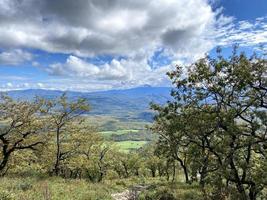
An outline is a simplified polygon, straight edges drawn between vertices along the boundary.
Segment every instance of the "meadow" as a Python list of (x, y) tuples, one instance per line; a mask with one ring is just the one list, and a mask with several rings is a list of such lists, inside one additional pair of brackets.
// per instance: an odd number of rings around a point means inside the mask
[(201, 199), (201, 193), (197, 185), (188, 186), (181, 182), (168, 182), (164, 179), (155, 178), (153, 179), (144, 179), (136, 178), (126, 179), (106, 180), (100, 183), (92, 183), (85, 180), (75, 179), (65, 179), (58, 177), (43, 177), (41, 178), (36, 176), (20, 177), (15, 177), (9, 176), (0, 179), (0, 200), (63, 200), (114, 200), (111, 195), (123, 192), (137, 184), (149, 185), (149, 189), (139, 195), (140, 200), (151, 199), (157, 195), (155, 190), (168, 193), (172, 193), (178, 199), (190, 200), (191, 199)]
[(102, 136), (107, 140), (113, 142), (116, 147), (122, 151), (127, 152), (133, 150), (137, 150), (147, 144), (154, 141), (157, 137), (148, 131), (148, 127), (152, 124), (151, 123), (139, 120), (127, 120), (114, 117), (110, 116), (92, 116), (88, 115), (86, 118), (86, 123), (96, 126)]
[(120, 150), (128, 152), (127, 151), (135, 150), (138, 149), (142, 147), (148, 143), (148, 141), (120, 141), (122, 142), (117, 142), (115, 143), (116, 147), (118, 147)]

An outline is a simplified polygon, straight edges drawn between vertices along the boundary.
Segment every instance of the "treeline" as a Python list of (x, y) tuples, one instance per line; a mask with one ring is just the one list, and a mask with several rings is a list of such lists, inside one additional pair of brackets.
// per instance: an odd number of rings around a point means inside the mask
[(145, 130), (140, 130), (137, 132), (131, 132), (131, 131), (127, 133), (123, 134), (112, 134), (109, 139), (113, 141), (145, 141), (155, 141), (156, 139), (156, 135), (149, 131)]
[(171, 93), (175, 100), (164, 106), (153, 105), (152, 107), (158, 112), (152, 130), (160, 134), (157, 149), (164, 155), (177, 161), (184, 174), (185, 180), (188, 184), (198, 182), (203, 192), (204, 199), (229, 199), (254, 200), (267, 197), (263, 193), (267, 185), (267, 64), (267, 60), (263, 57), (253, 56), (249, 58), (243, 53), (237, 53), (237, 48), (233, 48), (233, 54), (228, 58), (224, 58), (218, 48), (216, 59), (208, 57), (202, 59), (185, 69), (179, 66), (173, 71), (168, 74), (175, 88)]
[(133, 176), (146, 177), (165, 176), (170, 177), (172, 170), (168, 161), (159, 154), (154, 154), (154, 145), (149, 145), (135, 152), (123, 152), (119, 149), (109, 140), (105, 140), (97, 131), (95, 127), (88, 126), (85, 121), (86, 117), (83, 114), (91, 109), (85, 99), (80, 99), (70, 102), (65, 95), (62, 96), (55, 100), (46, 100), (38, 98), (31, 102), (27, 101), (15, 101), (6, 95), (2, 95), (0, 99), (0, 146), (1, 150), (0, 157), (0, 169), (1, 175), (12, 174), (23, 175), (24, 173), (41, 174), (53, 176), (60, 176), (64, 178), (84, 178), (94, 182), (100, 182), (105, 178), (111, 179), (120, 178), (128, 178)]

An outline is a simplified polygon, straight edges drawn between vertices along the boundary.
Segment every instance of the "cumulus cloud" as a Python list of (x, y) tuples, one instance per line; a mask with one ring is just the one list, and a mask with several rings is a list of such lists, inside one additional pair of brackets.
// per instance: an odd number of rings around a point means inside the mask
[(152, 69), (145, 58), (141, 59), (139, 57), (135, 57), (128, 59), (114, 59), (110, 62), (102, 65), (96, 65), (89, 63), (78, 57), (74, 56), (69, 56), (65, 63), (56, 63), (49, 66), (48, 71), (51, 75), (60, 76), (74, 77), (78, 77), (81, 79), (91, 81), (100, 81), (108, 83), (114, 86), (120, 83), (120, 85), (128, 85), (135, 86), (147, 84), (155, 85), (159, 85), (167, 81), (166, 72), (172, 68), (168, 65), (163, 67)]
[[(27, 61), (32, 61), (32, 65), (47, 72), (58, 81), (51, 83), (41, 83), (44, 85), (27, 85), (31, 87), (57, 88), (82, 89), (86, 88), (90, 90), (95, 88), (130, 87), (146, 84), (157, 85), (167, 85), (167, 80), (165, 73), (172, 68), (173, 63), (191, 62), (201, 57), (217, 45), (231, 45), (236, 42), (245, 45), (267, 44), (267, 17), (259, 18), (254, 22), (248, 21), (236, 22), (234, 18), (222, 15), (222, 9), (215, 10), (211, 8), (217, 1), (209, 0), (85, 0), (0, 0), (0, 47), (3, 51), (0, 55), (0, 64), (17, 65)], [(51, 54), (57, 53), (69, 55), (64, 62), (56, 62), (47, 66), (34, 60), (31, 54), (22, 49), (33, 49), (42, 50)], [(101, 60), (101, 64), (96, 64), (87, 60), (102, 56), (110, 56), (109, 60)], [(155, 60), (155, 55), (160, 49), (160, 53)], [(62, 85), (63, 78), (67, 78)], [(22, 84), (16, 87), (23, 87)]]
[(141, 49), (145, 48), (152, 51), (156, 48), (164, 46), (180, 54), (187, 53), (199, 46), (194, 44), (195, 40), (202, 45), (198, 53), (203, 53), (203, 46), (209, 47), (209, 41), (205, 40), (205, 32), (214, 24), (214, 13), (206, 0), (158, 0), (154, 1), (146, 0), (125, 1), (117, 0), (64, 0), (64, 7), (61, 0), (30, 0), (26, 1), (8, 0), (3, 0), (0, 6), (0, 46), (4, 47), (7, 46), (35, 48), (51, 52), (70, 53), (87, 56), (103, 54), (122, 55), (134, 54)]
[[(31, 89), (39, 89), (52, 90), (73, 91), (82, 91), (84, 92), (91, 91), (108, 90), (113, 89), (113, 85), (107, 83), (99, 82), (91, 82), (89, 85), (88, 82), (84, 80), (71, 79), (65, 78), (61, 78), (63, 79), (48, 79), (42, 82), (27, 82), (21, 83), (9, 82), (0, 84), (0, 91), (20, 90)], [(129, 88), (127, 87), (125, 86), (125, 88)]]
[(21, 64), (27, 61), (31, 61), (33, 59), (33, 55), (31, 53), (18, 49), (14, 49), (16, 50), (5, 51), (0, 53), (0, 65), (16, 65)]

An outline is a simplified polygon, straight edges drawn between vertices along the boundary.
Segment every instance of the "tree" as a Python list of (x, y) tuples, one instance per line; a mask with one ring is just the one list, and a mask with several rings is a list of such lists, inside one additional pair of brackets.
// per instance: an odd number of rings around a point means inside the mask
[(33, 150), (37, 150), (40, 145), (44, 144), (45, 138), (45, 131), (47, 127), (45, 122), (46, 118), (43, 116), (46, 112), (46, 104), (44, 100), (38, 99), (32, 102), (24, 101), (15, 101), (11, 98), (3, 94), (0, 98), (0, 146), (1, 150), (0, 157), (0, 172), (4, 174), (4, 169), (5, 169), (11, 156), (14, 152), (28, 149)]
[(161, 177), (167, 175), (167, 179), (168, 179), (168, 175), (171, 167), (172, 166), (170, 162), (171, 160), (166, 155), (162, 156), (162, 152), (160, 151), (163, 149), (160, 149), (158, 144), (151, 143), (144, 146), (144, 147), (138, 150), (139, 155), (142, 159), (142, 162), (146, 171), (147, 169), (152, 177), (156, 177), (157, 175)]
[(82, 126), (82, 127), (70, 136), (66, 142), (65, 140), (64, 150), (67, 150), (71, 152), (68, 157), (62, 161), (61, 166), (61, 175), (65, 177), (74, 178), (80, 178), (84, 177), (88, 179), (93, 182), (100, 182), (104, 177), (108, 168), (107, 154), (109, 154), (109, 147), (103, 142), (105, 142), (101, 135), (95, 132), (93, 127)]
[[(171, 166), (175, 166), (175, 161), (178, 162), (183, 171), (186, 183), (190, 183), (189, 174), (187, 154), (188, 142), (184, 141), (182, 132), (179, 131), (182, 125), (181, 120), (176, 113), (177, 105), (170, 102), (167, 107), (163, 107), (153, 104), (152, 108), (159, 113), (155, 118), (155, 122), (151, 129), (151, 130), (159, 135), (159, 139), (157, 143), (157, 152), (163, 155), (168, 158), (169, 167)], [(173, 180), (175, 177), (175, 167), (173, 167)]]
[(67, 99), (67, 95), (63, 94), (60, 98), (54, 101), (50, 101), (50, 113), (51, 118), (50, 122), (56, 137), (55, 139), (56, 143), (56, 153), (54, 167), (53, 171), (55, 175), (59, 175), (61, 162), (69, 158), (72, 154), (75, 148), (67, 149), (62, 148), (66, 142), (65, 142), (70, 136), (71, 138), (72, 133), (77, 131), (78, 126), (82, 123), (84, 119), (80, 116), (89, 111), (89, 106), (85, 99), (81, 98), (77, 100), (72, 102)]
[(113, 169), (118, 175), (119, 177), (124, 178), (128, 178), (133, 175), (138, 176), (139, 174), (139, 170), (141, 166), (141, 163), (142, 159), (139, 155), (138, 153), (134, 152), (123, 152), (119, 150), (113, 150), (113, 152), (112, 153), (114, 158), (113, 159), (111, 164)]
[(105, 176), (108, 170), (110, 162), (109, 163), (110, 159), (109, 157), (110, 153), (110, 147), (109, 145), (105, 143), (105, 141), (101, 135), (99, 134), (93, 133), (95, 134), (91, 134), (90, 138), (84, 139), (81, 142), (82, 145), (80, 146), (79, 151), (78, 157), (75, 158), (75, 160), (83, 163), (82, 168), (82, 170), (86, 172), (86, 176), (90, 181), (95, 182), (101, 182)]
[[(267, 139), (267, 116), (266, 112), (267, 106), (266, 98), (267, 92), (267, 61), (262, 57), (254, 55), (249, 59), (244, 53), (237, 54), (237, 48), (234, 48), (233, 53), (229, 58), (224, 58), (219, 48), (217, 58), (206, 57), (191, 65), (186, 74), (184, 68), (179, 66), (173, 71), (168, 74), (176, 88), (171, 92), (175, 100), (162, 107), (160, 106), (156, 109), (159, 113), (156, 118), (155, 125), (160, 126), (164, 137), (170, 138), (168, 134), (173, 131), (174, 141), (179, 141), (176, 148), (180, 148), (187, 144), (186, 151), (190, 157), (201, 176), (200, 182), (204, 190), (206, 184), (214, 188), (217, 194), (222, 196), (230, 190), (230, 188), (235, 188), (238, 198), (255, 200), (262, 190), (267, 184), (266, 180), (267, 174), (261, 169), (266, 169), (267, 157), (266, 159)], [(172, 125), (175, 129), (170, 128)]]

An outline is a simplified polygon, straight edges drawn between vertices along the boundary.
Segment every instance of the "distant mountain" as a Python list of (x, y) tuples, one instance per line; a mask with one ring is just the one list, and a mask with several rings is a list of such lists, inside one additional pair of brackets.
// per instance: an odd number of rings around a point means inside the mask
[[(171, 99), (170, 94), (171, 88), (167, 87), (151, 87), (145, 86), (136, 88), (121, 90), (114, 90), (95, 92), (76, 92), (70, 91), (66, 92), (70, 100), (74, 100), (80, 97), (86, 98), (91, 105), (92, 109), (88, 114), (106, 115), (111, 115), (123, 119), (132, 119), (146, 121), (151, 121), (153, 114), (149, 108), (149, 103), (153, 102), (160, 104), (164, 104)], [(38, 96), (48, 99), (54, 99), (63, 94), (63, 91), (51, 90), (30, 89), (26, 90), (9, 91), (8, 95), (16, 99), (25, 100), (31, 100)]]

